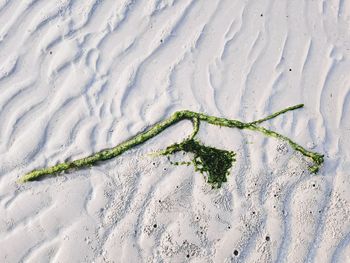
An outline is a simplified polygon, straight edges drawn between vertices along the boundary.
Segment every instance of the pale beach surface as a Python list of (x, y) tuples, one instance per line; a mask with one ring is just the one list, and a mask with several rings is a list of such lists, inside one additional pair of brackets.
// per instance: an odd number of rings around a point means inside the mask
[[(0, 0), (0, 262), (148, 262), (258, 262), (316, 262), (350, 262), (350, 1), (344, 0), (94, 0), (75, 1), (70, 0)], [(236, 159), (226, 183), (219, 189), (212, 189), (203, 176), (191, 166), (174, 166), (164, 157), (155, 157), (150, 154), (184, 138), (192, 132), (191, 122), (184, 121), (168, 129), (156, 137), (116, 158), (92, 167), (20, 185), (16, 180), (31, 170), (86, 156), (103, 149), (112, 147), (171, 115), (175, 111), (185, 109), (247, 122), (259, 119), (279, 110), (300, 103), (306, 104), (304, 108), (289, 112), (261, 125), (287, 136), (306, 148), (325, 155), (325, 161), (318, 174), (310, 174), (307, 168), (309, 160), (280, 140), (269, 138), (255, 132), (214, 126), (203, 123), (197, 136), (206, 145), (236, 152)], [(190, 156), (178, 154), (171, 159), (186, 161)]]

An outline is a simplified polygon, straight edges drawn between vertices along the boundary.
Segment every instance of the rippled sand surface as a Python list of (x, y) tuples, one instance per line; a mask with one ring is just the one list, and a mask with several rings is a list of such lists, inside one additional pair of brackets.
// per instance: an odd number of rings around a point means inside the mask
[[(0, 262), (309, 262), (350, 262), (350, 2), (345, 0), (295, 0), (267, 0), (253, 1), (231, 0), (133, 0), (40, 1), (0, 0)], [(235, 151), (237, 158), (226, 184), (220, 189), (212, 189), (192, 166), (172, 166), (165, 157), (153, 157), (149, 154), (185, 137), (192, 132), (191, 124), (185, 121), (167, 130), (155, 138), (117, 158), (87, 169), (21, 185), (16, 182), (19, 177), (33, 169), (83, 157), (105, 148), (112, 147), (181, 109), (186, 109), (226, 118), (253, 121), (286, 107), (304, 102), (305, 107), (267, 122), (262, 125), (286, 135), (307, 148), (325, 154), (325, 162), (318, 174), (310, 174), (307, 169), (307, 160), (284, 143), (252, 132), (202, 125), (198, 137), (208, 145)]]

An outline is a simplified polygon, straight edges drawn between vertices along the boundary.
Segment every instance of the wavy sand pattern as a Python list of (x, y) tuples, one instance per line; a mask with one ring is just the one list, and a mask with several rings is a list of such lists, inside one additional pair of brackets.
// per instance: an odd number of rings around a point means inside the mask
[[(344, 0), (253, 1), (223, 0), (135, 0), (37, 1), (2, 0), (0, 7), (0, 262), (346, 262), (350, 261), (350, 3)], [(173, 166), (163, 157), (149, 157), (147, 153), (160, 149), (188, 135), (191, 131), (191, 123), (181, 123), (156, 138), (116, 159), (91, 168), (58, 177), (21, 185), (15, 183), (19, 177), (32, 169), (58, 163), (70, 158), (80, 158), (104, 148), (111, 147), (180, 109), (187, 109), (223, 117), (248, 121), (260, 118), (277, 110), (303, 102), (306, 107), (263, 124), (269, 128), (280, 132), (313, 150), (325, 153), (325, 164), (317, 175), (307, 173), (305, 158), (279, 141), (250, 132), (202, 125), (199, 136), (206, 144), (237, 151), (237, 159), (227, 183), (220, 190), (211, 189), (193, 167)]]

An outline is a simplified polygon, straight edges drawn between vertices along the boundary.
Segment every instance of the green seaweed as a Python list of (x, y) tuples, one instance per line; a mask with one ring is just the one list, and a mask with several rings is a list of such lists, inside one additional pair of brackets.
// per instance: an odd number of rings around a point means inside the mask
[[(223, 171), (226, 171), (225, 176), (232, 165), (233, 155), (230, 168), (228, 166), (229, 155), (234, 153), (216, 149), (195, 143), (196, 141), (192, 139), (196, 136), (201, 121), (214, 125), (233, 128), (246, 129), (259, 132), (267, 136), (276, 138), (286, 142), (295, 150), (299, 152), (313, 161), (313, 165), (308, 169), (313, 173), (317, 173), (324, 161), (323, 155), (315, 152), (309, 151), (287, 137), (276, 132), (257, 125), (287, 112), (298, 109), (304, 106), (302, 103), (294, 106), (286, 108), (262, 119), (255, 121), (246, 123), (241, 121), (226, 119), (186, 110), (176, 112), (167, 119), (157, 123), (145, 131), (140, 133), (112, 148), (103, 150), (90, 156), (69, 162), (65, 162), (46, 168), (36, 169), (26, 174), (18, 180), (22, 183), (29, 181), (37, 180), (48, 175), (58, 175), (63, 172), (92, 166), (101, 161), (109, 160), (118, 156), (126, 151), (143, 143), (156, 136), (169, 127), (183, 120), (188, 120), (192, 121), (194, 129), (190, 137), (183, 142), (182, 148), (187, 147), (191, 147), (186, 149), (199, 156), (194, 163), (199, 170), (208, 173), (208, 183), (215, 184), (219, 187), (224, 182)], [(172, 150), (180, 149), (179, 146), (172, 145), (159, 154), (164, 154)], [(220, 162), (226, 165), (221, 171), (215, 169)], [(203, 152), (214, 154), (210, 158)], [(213, 160), (218, 157), (218, 162)], [(198, 167), (205, 167), (200, 169)]]
[[(213, 188), (220, 188), (223, 182), (227, 182), (227, 176), (232, 165), (235, 160), (235, 154), (233, 151), (229, 151), (203, 145), (199, 141), (192, 138), (190, 138), (182, 142), (174, 144), (166, 148), (162, 155), (169, 155), (181, 151), (194, 154), (191, 162), (194, 166), (196, 171), (207, 174), (207, 183), (211, 184)], [(188, 165), (190, 162), (175, 162), (174, 165), (184, 164)]]

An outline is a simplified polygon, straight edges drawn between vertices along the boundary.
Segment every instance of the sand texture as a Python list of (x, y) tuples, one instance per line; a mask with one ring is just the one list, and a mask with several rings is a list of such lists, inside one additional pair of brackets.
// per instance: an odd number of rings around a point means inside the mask
[[(235, 262), (350, 263), (350, 1), (344, 0), (104, 0), (0, 0), (0, 263), (27, 262), (199, 262)], [(182, 109), (247, 122), (259, 119), (279, 110), (302, 102), (306, 107), (282, 115), (260, 125), (289, 137), (307, 149), (325, 154), (325, 163), (317, 174), (311, 174), (308, 169), (311, 162), (284, 142), (252, 131), (202, 124), (197, 137), (207, 145), (235, 152), (237, 161), (233, 165), (227, 182), (219, 189), (213, 189), (193, 166), (173, 166), (165, 156), (149, 155), (189, 136), (193, 129), (190, 121), (180, 122), (145, 143), (113, 159), (92, 167), (24, 184), (16, 182), (20, 177), (34, 169), (84, 157), (103, 149), (113, 147)], [(172, 161), (188, 161), (191, 157), (180, 152), (171, 157)]]

